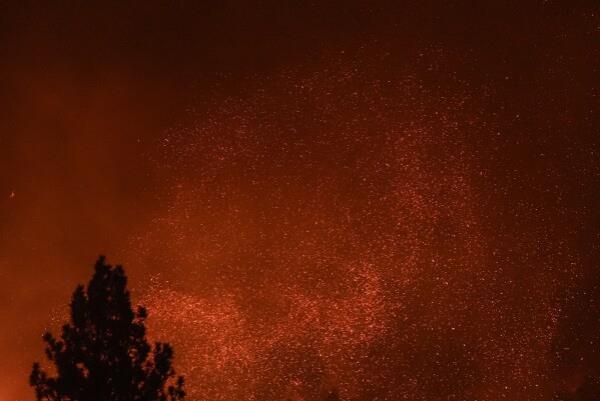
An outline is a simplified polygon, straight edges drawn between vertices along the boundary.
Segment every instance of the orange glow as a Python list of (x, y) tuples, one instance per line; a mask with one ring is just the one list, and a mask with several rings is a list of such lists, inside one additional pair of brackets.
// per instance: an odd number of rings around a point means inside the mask
[(150, 337), (174, 343), (176, 369), (186, 376), (191, 400), (317, 401), (334, 387), (345, 400), (550, 400), (558, 390), (577, 391), (588, 376), (600, 376), (597, 296), (599, 147), (597, 129), (598, 10), (596, 5), (512, 4), (437, 2), (298, 5), (269, 1), (253, 6), (228, 2), (167, 7), (160, 2), (115, 7), (103, 4), (66, 8), (10, 6), (1, 31), (11, 33), (1, 49), (0, 76), (5, 77), (0, 102), (8, 117), (0, 119), (0, 184), (5, 195), (0, 202), (0, 276), (5, 284), (0, 299), (1, 388), (5, 399), (34, 400), (26, 381), (31, 362), (42, 356), (41, 334), (62, 324), (71, 290), (90, 276), (92, 263), (100, 253), (125, 266), (135, 302), (148, 306)]

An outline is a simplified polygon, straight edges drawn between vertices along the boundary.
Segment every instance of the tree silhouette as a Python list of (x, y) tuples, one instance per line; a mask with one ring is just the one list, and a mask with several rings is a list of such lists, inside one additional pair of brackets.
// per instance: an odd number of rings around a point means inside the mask
[(54, 365), (56, 376), (51, 377), (35, 362), (30, 378), (30, 383), (35, 389), (37, 401), (178, 401), (184, 399), (183, 376), (176, 377), (172, 366), (173, 350), (168, 343), (155, 343), (153, 347), (147, 342), (145, 323), (147, 311), (139, 306), (136, 312), (132, 310), (129, 293), (126, 288), (127, 278), (121, 266), (113, 267), (105, 263), (102, 255), (95, 264), (95, 273), (85, 289), (81, 284), (75, 289), (70, 306), (70, 322), (62, 327), (61, 339), (57, 340), (49, 333), (44, 334), (47, 358)]

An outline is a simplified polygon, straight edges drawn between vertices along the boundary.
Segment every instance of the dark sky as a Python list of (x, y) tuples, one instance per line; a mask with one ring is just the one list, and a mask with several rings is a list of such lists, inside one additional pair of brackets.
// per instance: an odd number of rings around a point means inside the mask
[(42, 332), (60, 326), (72, 289), (88, 278), (97, 255), (104, 252), (112, 263), (125, 264), (135, 300), (150, 307), (150, 336), (175, 344), (177, 368), (187, 376), (191, 399), (224, 400), (242, 399), (312, 401), (335, 387), (346, 400), (550, 400), (557, 392), (576, 393), (600, 376), (600, 162), (599, 117), (600, 7), (595, 1), (255, 2), (25, 2), (0, 5), (0, 313), (0, 401), (33, 400), (27, 381), (32, 361), (43, 359)]

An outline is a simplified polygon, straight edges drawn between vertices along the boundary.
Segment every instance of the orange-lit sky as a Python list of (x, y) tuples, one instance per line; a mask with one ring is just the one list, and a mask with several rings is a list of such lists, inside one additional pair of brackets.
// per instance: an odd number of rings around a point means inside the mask
[(191, 400), (315, 400), (334, 387), (345, 400), (550, 400), (558, 391), (576, 392), (588, 376), (600, 378), (600, 319), (599, 228), (600, 174), (598, 129), (600, 9), (594, 1), (476, 2), (431, 1), (405, 2), (260, 2), (147, 2), (143, 4), (31, 4), (16, 1), (0, 8), (0, 274), (3, 284), (0, 296), (0, 401), (35, 399), (26, 382), (32, 362), (43, 358), (42, 332), (60, 326), (72, 289), (89, 277), (98, 253), (126, 266), (135, 301), (150, 308), (150, 336), (175, 344), (175, 367), (186, 376)]

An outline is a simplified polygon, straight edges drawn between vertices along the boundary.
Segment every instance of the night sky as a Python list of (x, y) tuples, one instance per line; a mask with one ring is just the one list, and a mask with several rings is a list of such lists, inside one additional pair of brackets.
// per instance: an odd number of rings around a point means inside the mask
[(32, 401), (35, 396), (27, 381), (32, 362), (43, 359), (43, 331), (57, 330), (67, 317), (67, 304), (75, 286), (88, 280), (98, 254), (126, 267), (135, 303), (149, 307), (149, 338), (174, 344), (176, 370), (186, 376), (190, 400), (318, 401), (334, 388), (344, 400), (551, 401), (559, 393), (570, 399), (600, 380), (600, 5), (595, 1), (317, 1), (222, 1), (70, 2), (5, 2), (0, 9), (0, 401)]

